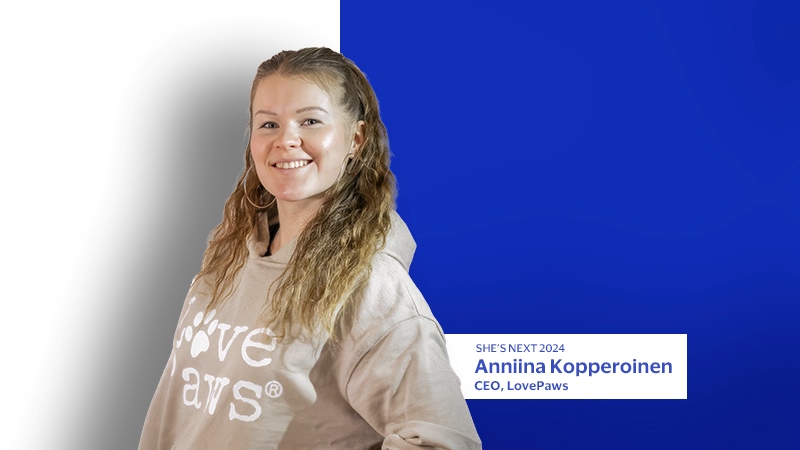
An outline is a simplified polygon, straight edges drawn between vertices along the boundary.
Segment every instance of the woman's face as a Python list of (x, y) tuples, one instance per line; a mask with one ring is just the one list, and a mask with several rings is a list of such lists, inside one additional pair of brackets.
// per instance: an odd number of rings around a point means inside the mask
[(299, 78), (273, 74), (263, 79), (258, 83), (252, 103), (252, 130), (250, 144), (253, 159), (258, 177), (265, 189), (277, 198), (279, 205), (303, 208), (318, 208), (322, 203), (324, 192), (336, 182), (351, 152), (355, 152), (363, 141), (363, 121), (353, 124), (330, 95), (318, 85)]

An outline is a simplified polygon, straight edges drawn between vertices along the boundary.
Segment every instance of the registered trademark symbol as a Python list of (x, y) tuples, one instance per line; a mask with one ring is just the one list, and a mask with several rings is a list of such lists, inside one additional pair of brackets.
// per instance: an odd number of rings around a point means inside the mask
[(265, 386), (265, 394), (271, 398), (275, 398), (280, 396), (283, 392), (283, 388), (281, 384), (277, 381), (269, 381)]

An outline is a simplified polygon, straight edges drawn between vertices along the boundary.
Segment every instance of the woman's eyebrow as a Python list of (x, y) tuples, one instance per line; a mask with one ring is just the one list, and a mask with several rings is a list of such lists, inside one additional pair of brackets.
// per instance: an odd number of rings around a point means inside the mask
[[(311, 110), (318, 110), (323, 112), (329, 115), (328, 111), (323, 108), (319, 106), (307, 106), (309, 107), (304, 107), (297, 110), (296, 109), (296, 113), (300, 113), (305, 112)], [(272, 111), (263, 110), (259, 110), (254, 113), (254, 115), (263, 114), (272, 115), (276, 115), (278, 114)]]
[(311, 110), (318, 110), (323, 112), (327, 114), (328, 112), (323, 108), (319, 106), (309, 106), (307, 107), (301, 108), (296, 111), (296, 113), (300, 113), (305, 112)]

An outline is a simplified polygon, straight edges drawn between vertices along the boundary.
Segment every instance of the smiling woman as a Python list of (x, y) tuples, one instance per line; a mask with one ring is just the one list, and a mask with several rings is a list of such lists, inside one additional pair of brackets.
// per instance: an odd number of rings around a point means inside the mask
[(350, 60), (324, 47), (282, 52), (260, 65), (251, 90), (250, 138), (245, 155), (245, 169), (226, 205), (222, 223), (214, 230), (200, 270), (187, 295), (175, 335), (173, 349), (145, 420), (139, 449), (254, 448), (305, 449), (439, 448), (472, 449), (481, 445), (446, 352), (443, 332), (407, 272), (416, 246), (407, 227), (394, 211), (395, 180), (390, 170), (388, 141), (374, 92), (362, 72)]

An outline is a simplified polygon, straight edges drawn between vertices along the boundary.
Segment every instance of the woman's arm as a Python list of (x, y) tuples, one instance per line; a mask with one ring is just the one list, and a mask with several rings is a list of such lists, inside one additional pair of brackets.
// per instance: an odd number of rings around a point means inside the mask
[(421, 315), (409, 318), (393, 326), (363, 357), (356, 365), (347, 384), (346, 395), (351, 405), (384, 439), (382, 449), (416, 449), (421, 447), (448, 449), (481, 449), (481, 444), (460, 388), (460, 381), (450, 366), (442, 333), (437, 323), (430, 318)]

